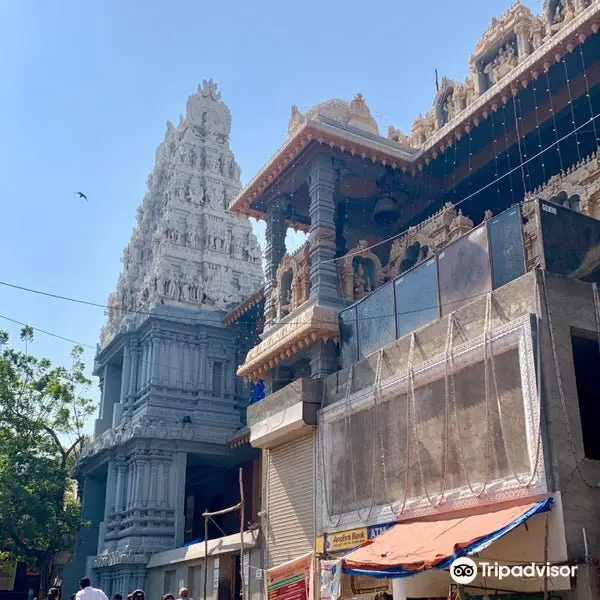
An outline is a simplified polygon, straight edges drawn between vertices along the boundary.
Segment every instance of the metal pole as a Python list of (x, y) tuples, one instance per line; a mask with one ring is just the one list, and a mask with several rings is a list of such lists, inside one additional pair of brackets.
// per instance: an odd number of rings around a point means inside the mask
[(207, 600), (207, 583), (208, 561), (208, 517), (205, 513), (204, 518), (204, 522), (205, 520), (204, 526), (205, 548), (205, 554), (204, 575), (204, 600)]
[(243, 472), (243, 468), (240, 466), (239, 473), (240, 501), (239, 505), (240, 509), (240, 569), (241, 591), (241, 596), (242, 600), (245, 600), (245, 587), (244, 564), (244, 522), (245, 518), (244, 513), (244, 505)]
[[(548, 562), (548, 547), (549, 525), (549, 514), (550, 513), (546, 512), (545, 519), (545, 528), (544, 551), (544, 565), (547, 566)], [(548, 579), (547, 568), (544, 572), (543, 589), (543, 599), (548, 600)]]

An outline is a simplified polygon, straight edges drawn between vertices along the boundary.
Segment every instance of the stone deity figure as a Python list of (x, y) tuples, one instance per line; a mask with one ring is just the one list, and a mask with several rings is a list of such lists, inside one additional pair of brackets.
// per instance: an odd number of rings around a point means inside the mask
[(372, 286), (368, 278), (365, 274), (364, 269), (363, 263), (359, 262), (354, 274), (354, 299), (359, 299), (363, 297), (372, 291)]
[(454, 118), (455, 114), (454, 104), (453, 99), (453, 95), (449, 94), (446, 99), (446, 101), (443, 107), (447, 115), (447, 120), (450, 121)]
[(561, 2), (558, 2), (554, 15), (553, 22), (553, 24), (558, 24), (562, 22), (564, 17), (563, 16), (562, 8), (561, 6)]

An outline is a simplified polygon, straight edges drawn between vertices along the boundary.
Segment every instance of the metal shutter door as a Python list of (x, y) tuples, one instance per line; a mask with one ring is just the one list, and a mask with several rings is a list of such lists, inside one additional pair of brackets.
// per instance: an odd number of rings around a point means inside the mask
[(312, 551), (314, 544), (314, 520), (315, 516), (314, 493), (314, 433), (309, 434), (280, 447), (269, 450), (268, 477), (268, 524), (267, 547), (268, 564), (270, 568)]

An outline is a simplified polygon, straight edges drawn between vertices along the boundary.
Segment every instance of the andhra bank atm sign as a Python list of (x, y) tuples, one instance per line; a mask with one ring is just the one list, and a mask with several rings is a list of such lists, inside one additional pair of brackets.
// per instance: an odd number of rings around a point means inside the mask
[(376, 537), (393, 526), (395, 523), (384, 524), (325, 534), (316, 538), (315, 543), (315, 551), (318, 553), (335, 553), (354, 548), (360, 545), (366, 541)]

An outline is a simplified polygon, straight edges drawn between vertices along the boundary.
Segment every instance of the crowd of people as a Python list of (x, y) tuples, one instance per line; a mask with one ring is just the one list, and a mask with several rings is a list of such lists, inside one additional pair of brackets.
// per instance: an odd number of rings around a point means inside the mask
[[(80, 590), (76, 593), (71, 594), (70, 600), (108, 600), (107, 596), (103, 590), (92, 587), (90, 579), (84, 576), (80, 581)], [(161, 600), (193, 600), (189, 596), (189, 590), (186, 588), (182, 588), (179, 593), (176, 599), (173, 593), (167, 593), (161, 597)], [(146, 600), (144, 590), (138, 589), (127, 595), (125, 600)], [(47, 600), (60, 600), (60, 592), (58, 588), (51, 588), (48, 593)], [(113, 593), (111, 600), (123, 600), (122, 594), (118, 593)]]

